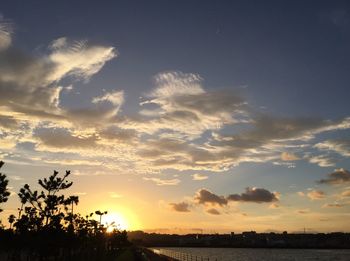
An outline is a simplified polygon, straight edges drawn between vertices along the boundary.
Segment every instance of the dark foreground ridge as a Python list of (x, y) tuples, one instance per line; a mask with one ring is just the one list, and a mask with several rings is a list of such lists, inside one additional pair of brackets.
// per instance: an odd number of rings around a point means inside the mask
[(134, 231), (132, 232), (128, 232), (128, 237), (134, 244), (141, 245), (148, 247), (216, 247), (259, 248), (302, 248), (335, 249), (350, 249), (350, 233), (343, 233), (339, 232), (333, 233), (320, 233), (312, 234), (308, 233), (298, 234), (288, 234), (287, 232), (279, 233), (256, 233), (255, 231), (245, 232), (241, 234), (236, 234), (232, 232), (231, 234), (189, 234), (185, 235), (169, 234), (146, 233), (142, 231)]

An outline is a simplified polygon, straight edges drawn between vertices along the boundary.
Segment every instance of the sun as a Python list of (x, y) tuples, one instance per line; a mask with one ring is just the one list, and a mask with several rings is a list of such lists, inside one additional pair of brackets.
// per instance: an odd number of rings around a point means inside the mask
[(122, 214), (118, 213), (108, 213), (102, 218), (104, 219), (103, 222), (107, 227), (107, 232), (111, 232), (115, 229), (124, 230), (128, 230), (129, 228), (129, 224), (128, 222)]

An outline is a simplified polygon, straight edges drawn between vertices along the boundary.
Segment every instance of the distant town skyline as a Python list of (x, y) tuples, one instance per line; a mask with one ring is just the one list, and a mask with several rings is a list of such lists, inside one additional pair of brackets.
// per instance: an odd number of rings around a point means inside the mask
[(258, 231), (319, 232), (350, 231), (350, 135), (349, 85), (350, 79), (350, 4), (346, 1), (167, 1), (58, 1), (4, 1), (0, 7), (0, 159), (6, 163), (1, 170), (8, 178), (12, 195), (0, 214), (3, 224), (9, 215), (17, 212), (19, 201), (16, 193), (26, 183), (34, 186), (39, 178), (46, 177), (54, 171), (71, 170), (74, 184), (69, 193), (80, 196), (79, 213), (89, 213), (97, 209), (110, 211), (104, 222), (116, 221), (122, 229), (177, 233)]

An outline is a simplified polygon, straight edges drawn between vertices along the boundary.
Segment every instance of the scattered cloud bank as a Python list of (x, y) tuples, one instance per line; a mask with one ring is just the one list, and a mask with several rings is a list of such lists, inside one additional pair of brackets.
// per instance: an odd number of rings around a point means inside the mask
[[(51, 164), (80, 164), (84, 162), (127, 173), (147, 174), (156, 173), (171, 169), (180, 171), (187, 170), (220, 172), (229, 170), (245, 162), (261, 163), (270, 162), (278, 166), (295, 167), (302, 159), (323, 167), (335, 166), (332, 154), (349, 157), (349, 143), (348, 139), (336, 140), (320, 140), (320, 134), (350, 129), (350, 118), (331, 120), (316, 118), (288, 117), (279, 117), (259, 112), (248, 103), (237, 90), (224, 91), (205, 86), (205, 80), (198, 74), (175, 71), (160, 72), (153, 77), (153, 88), (142, 97), (137, 113), (133, 115), (124, 115), (122, 108), (125, 104), (125, 90), (104, 90), (104, 86), (100, 86), (101, 93), (94, 94), (80, 109), (79, 104), (73, 108), (64, 105), (62, 92), (71, 95), (77, 81), (86, 82), (95, 75), (110, 61), (118, 57), (118, 52), (113, 46), (93, 45), (84, 40), (74, 41), (64, 37), (52, 41), (42, 53), (36, 56), (18, 49), (13, 42), (13, 31), (11, 25), (0, 22), (0, 146), (5, 150), (18, 152), (18, 159), (24, 159), (28, 155), (17, 149), (26, 144), (31, 144), (30, 161)], [(228, 200), (235, 201), (271, 202), (276, 199), (273, 193), (251, 188), (245, 192), (221, 199), (220, 205), (226, 205)], [(179, 185), (180, 179), (164, 179), (146, 176), (145, 180), (153, 182), (157, 185)], [(195, 181), (206, 180), (208, 176), (194, 173), (191, 179)], [(319, 182), (324, 183), (337, 183), (339, 178), (332, 177)], [(199, 200), (210, 194), (203, 191), (204, 195), (198, 195)], [(325, 153), (320, 155), (314, 151)], [(346, 178), (340, 182), (346, 182)]]
[[(279, 205), (275, 203), (279, 201), (278, 197), (279, 193), (275, 192), (273, 193), (263, 188), (253, 188), (247, 187), (244, 193), (238, 194), (231, 194), (227, 196), (221, 196), (214, 193), (204, 188), (201, 189), (196, 192), (193, 198), (193, 205), (204, 206), (206, 212), (213, 215), (218, 215), (222, 214), (217, 210), (218, 207), (222, 208), (226, 207), (230, 207), (229, 205), (230, 201), (243, 203), (247, 202), (256, 203), (272, 203), (274, 204), (270, 204), (269, 208), (279, 208)], [(178, 203), (170, 203), (170, 205), (174, 211), (180, 211), (187, 212), (189, 204), (184, 202)]]

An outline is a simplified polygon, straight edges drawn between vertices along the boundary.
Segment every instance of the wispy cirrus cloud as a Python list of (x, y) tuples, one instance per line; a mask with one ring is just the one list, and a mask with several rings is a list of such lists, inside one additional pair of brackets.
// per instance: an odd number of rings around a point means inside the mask
[(151, 181), (155, 183), (156, 185), (161, 186), (171, 186), (178, 185), (181, 181), (178, 179), (165, 179), (155, 178), (143, 177), (143, 179), (147, 181)]
[(158, 107), (155, 109), (145, 109), (141, 111), (142, 115), (151, 117), (144, 119), (125, 122), (126, 124), (143, 131), (152, 133), (161, 130), (170, 130), (196, 137), (207, 130), (220, 128), (225, 124), (233, 123), (237, 120), (235, 116), (240, 114), (245, 103), (239, 96), (232, 93), (222, 92), (207, 92), (202, 85), (203, 78), (196, 74), (177, 72), (160, 73), (154, 77), (156, 87), (148, 94), (148, 98), (140, 104), (146, 107), (149, 103)]
[(192, 175), (192, 179), (196, 181), (200, 181), (208, 179), (208, 176), (196, 173)]
[(309, 162), (315, 164), (316, 164), (321, 167), (328, 167), (335, 166), (336, 163), (334, 159), (328, 155), (317, 155), (309, 157)]
[(0, 21), (0, 51), (7, 49), (11, 44), (12, 40), (11, 33), (12, 35), (12, 27), (11, 23), (5, 23)]
[(322, 208), (341, 208), (347, 205), (347, 204), (340, 203), (336, 202), (332, 203), (328, 203), (323, 205)]
[(336, 140), (327, 140), (316, 144), (315, 147), (321, 150), (329, 151), (333, 151), (345, 157), (350, 157), (350, 140), (348, 139), (338, 139)]

